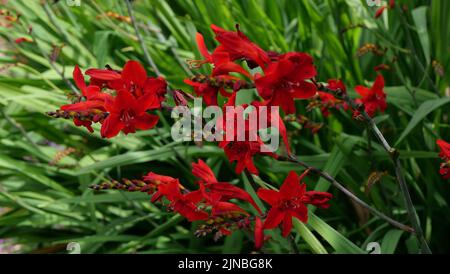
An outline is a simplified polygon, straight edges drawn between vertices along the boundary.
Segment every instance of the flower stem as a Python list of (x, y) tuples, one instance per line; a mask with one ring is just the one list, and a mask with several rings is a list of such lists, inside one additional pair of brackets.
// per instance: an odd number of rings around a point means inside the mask
[(127, 7), (130, 19), (134, 28), (137, 38), (144, 53), (144, 55), (148, 63), (152, 68), (157, 76), (160, 76), (161, 74), (151, 56), (147, 50), (145, 43), (139, 31), (138, 25), (137, 25), (132, 7), (131, 2), (130, 0), (125, 0)]
[(366, 111), (362, 108), (344, 92), (340, 90), (332, 90), (319, 83), (315, 83), (319, 90), (328, 92), (340, 97), (349, 105), (354, 109), (360, 112), (365, 121), (371, 129), (384, 148), (389, 154), (394, 166), (397, 180), (404, 199), (408, 215), (418, 241), (421, 247), (422, 253), (431, 254), (431, 251), (423, 234), (423, 231), (419, 222), (415, 208), (411, 198), (403, 172), (403, 168), (399, 159), (399, 151), (391, 146), (387, 141), (377, 126), (372, 118), (368, 115)]

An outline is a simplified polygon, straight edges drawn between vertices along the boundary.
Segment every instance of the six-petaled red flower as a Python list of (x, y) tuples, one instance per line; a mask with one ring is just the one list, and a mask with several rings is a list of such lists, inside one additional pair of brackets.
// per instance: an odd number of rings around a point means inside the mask
[(377, 110), (384, 112), (387, 107), (386, 99), (386, 95), (384, 91), (384, 84), (385, 86), (383, 75), (379, 74), (376, 79), (372, 87), (368, 88), (363, 86), (356, 86), (355, 91), (363, 98), (357, 99), (357, 102), (364, 104), (365, 110), (369, 116), (373, 117)]
[(273, 229), (282, 223), (282, 232), (283, 236), (287, 236), (290, 232), (292, 228), (292, 217), (294, 217), (305, 223), (308, 221), (308, 213), (307, 204), (311, 204), (323, 208), (328, 208), (329, 206), (328, 202), (332, 197), (331, 193), (314, 191), (306, 191), (306, 185), (301, 182), (303, 178), (307, 173), (307, 171), (299, 177), (295, 172), (291, 171), (283, 183), (279, 191), (267, 189), (259, 189), (257, 195), (263, 200), (270, 204), (271, 208), (264, 223), (264, 229)]
[(316, 93), (317, 90), (314, 84), (306, 81), (316, 76), (316, 70), (314, 66), (312, 57), (307, 54), (298, 52), (291, 52), (280, 56), (279, 55), (279, 60), (268, 65), (264, 72), (264, 76), (257, 74), (255, 77), (255, 84), (259, 94), (263, 98), (268, 101), (268, 105), (280, 106), (286, 114), (295, 113), (295, 106), (294, 99), (305, 99), (313, 97)]

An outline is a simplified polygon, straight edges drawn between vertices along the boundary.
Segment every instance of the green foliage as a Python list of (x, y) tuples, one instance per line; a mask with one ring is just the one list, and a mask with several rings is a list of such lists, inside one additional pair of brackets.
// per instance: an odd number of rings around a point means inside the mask
[[(82, 69), (105, 66), (120, 67), (129, 59), (146, 61), (132, 25), (106, 14), (111, 11), (127, 17), (125, 1), (82, 1), (81, 6), (68, 6), (65, 2), (14, 0), (0, 8), (22, 16), (11, 28), (0, 27), (0, 207), (8, 210), (0, 216), (0, 239), (11, 239), (22, 246), (22, 252), (44, 252), (50, 248), (55, 252), (66, 252), (64, 243), (80, 242), (82, 253), (228, 253), (251, 252), (253, 244), (252, 233), (240, 231), (215, 243), (211, 237), (199, 240), (184, 219), (151, 204), (146, 194), (108, 191), (96, 194), (87, 186), (117, 177), (138, 178), (148, 171), (174, 176), (193, 186), (190, 163), (200, 157), (206, 159), (221, 180), (238, 181), (257, 199), (250, 183), (237, 176), (221, 150), (212, 144), (176, 143), (170, 137), (170, 115), (160, 114), (169, 124), (160, 123), (158, 128), (108, 140), (101, 139), (98, 132), (91, 134), (67, 121), (48, 118), (45, 113), (67, 103), (66, 96), (70, 91), (60, 74), (70, 81), (73, 68), (77, 63)], [(437, 253), (448, 252), (450, 185), (439, 176), (439, 161), (434, 140), (440, 138), (450, 141), (449, 116), (449, 73), (450, 1), (398, 1), (394, 10), (387, 10), (378, 21), (373, 18), (376, 7), (368, 8), (365, 1), (265, 0), (204, 0), (136, 1), (132, 4), (148, 51), (172, 88), (186, 88), (182, 81), (188, 76), (206, 69), (191, 72), (184, 60), (200, 58), (195, 41), (195, 32), (202, 32), (210, 49), (215, 45), (210, 23), (232, 30), (238, 22), (242, 31), (265, 50), (306, 52), (314, 56), (320, 81), (340, 77), (349, 88), (352, 97), (354, 85), (369, 85), (376, 77), (375, 66), (386, 63), (391, 69), (385, 73), (388, 108), (384, 115), (379, 114), (376, 121), (388, 140), (398, 148), (412, 197), (432, 250)], [(306, 112), (307, 102), (297, 101), (301, 113), (326, 125), (315, 135), (293, 123), (287, 126), (294, 133), (290, 141), (299, 159), (327, 171), (363, 200), (402, 223), (409, 222), (389, 157), (362, 123), (351, 119), (351, 114), (336, 110), (328, 119), (316, 111)], [(311, 211), (308, 225), (295, 221), (295, 242), (301, 252), (324, 253), (365, 253), (367, 242), (378, 241), (384, 253), (418, 253), (418, 245), (406, 232), (396, 230), (354, 203), (324, 180), (312, 175), (307, 179), (308, 189), (333, 192), (332, 206), (326, 210)], [(256, 183), (280, 185), (289, 170), (302, 171), (298, 166), (259, 158), (256, 163), (261, 173)], [(292, 252), (290, 242), (276, 233), (270, 233), (272, 238), (264, 252)], [(367, 43), (373, 43), (386, 52), (380, 56), (370, 53), (358, 57), (358, 50)], [(370, 180), (372, 173), (386, 171), (387, 175), (374, 182)], [(36, 43), (13, 43), (20, 36), (35, 39)], [(154, 75), (151, 67), (147, 67), (148, 72)]]

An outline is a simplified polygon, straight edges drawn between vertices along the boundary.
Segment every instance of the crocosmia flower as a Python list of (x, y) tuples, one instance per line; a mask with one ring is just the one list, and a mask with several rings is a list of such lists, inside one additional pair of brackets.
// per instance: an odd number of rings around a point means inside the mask
[(386, 95), (383, 89), (385, 85), (383, 75), (379, 74), (376, 79), (372, 87), (368, 88), (363, 86), (355, 86), (355, 90), (362, 98), (358, 99), (357, 101), (364, 104), (365, 110), (369, 116), (373, 117), (377, 110), (384, 112), (387, 107), (386, 99)]
[(305, 99), (313, 97), (316, 93), (317, 90), (314, 84), (306, 81), (308, 79), (315, 77), (317, 73), (313, 63), (312, 57), (307, 54), (298, 52), (291, 52), (280, 56), (279, 57), (279, 61), (271, 63), (264, 71), (264, 76), (257, 74), (255, 77), (255, 83), (257, 90), (261, 97), (268, 101), (269, 105), (280, 106), (286, 114), (290, 114), (295, 112), (295, 108), (294, 99)]
[(159, 119), (158, 115), (153, 115), (146, 112), (148, 110), (159, 108), (160, 104), (154, 93), (146, 93), (137, 99), (132, 93), (127, 90), (123, 89), (118, 91), (117, 95), (113, 102), (108, 102), (105, 107), (109, 114), (102, 124), (101, 133), (102, 137), (109, 138), (116, 136), (122, 130), (125, 134), (133, 133), (137, 130), (135, 129), (146, 130), (153, 128), (157, 123)]
[(329, 206), (328, 201), (332, 198), (332, 194), (326, 192), (310, 191), (306, 191), (306, 184), (300, 182), (307, 173), (306, 171), (302, 176), (298, 176), (295, 172), (291, 171), (283, 183), (279, 191), (264, 189), (259, 189), (257, 195), (271, 206), (264, 224), (264, 229), (273, 229), (282, 223), (282, 234), (286, 237), (290, 232), (292, 228), (292, 217), (294, 217), (305, 223), (308, 221), (308, 213), (307, 204), (311, 204), (323, 208), (328, 208)]

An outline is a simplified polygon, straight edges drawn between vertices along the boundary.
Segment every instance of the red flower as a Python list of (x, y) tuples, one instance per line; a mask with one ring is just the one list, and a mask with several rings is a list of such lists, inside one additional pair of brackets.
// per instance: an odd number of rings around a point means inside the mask
[(386, 95), (383, 90), (385, 85), (383, 75), (379, 74), (376, 79), (371, 89), (363, 86), (356, 86), (355, 91), (363, 97), (357, 101), (362, 102), (365, 106), (365, 110), (368, 114), (368, 115), (372, 117), (378, 109), (383, 113), (387, 107), (386, 99)]
[(261, 215), (261, 210), (257, 205), (252, 197), (244, 190), (238, 187), (226, 182), (218, 182), (214, 174), (208, 165), (201, 160), (199, 160), (198, 163), (192, 163), (193, 168), (192, 171), (193, 175), (202, 180), (199, 184), (203, 187), (204, 185), (204, 193), (208, 193), (214, 198), (219, 201), (228, 201), (232, 199), (237, 199), (249, 202)]
[(153, 93), (149, 92), (138, 98), (134, 97), (129, 91), (123, 89), (118, 91), (116, 96), (113, 102), (106, 102), (105, 107), (109, 114), (102, 124), (101, 133), (102, 137), (109, 138), (116, 136), (122, 130), (125, 134), (134, 133), (136, 129), (145, 130), (151, 129), (157, 124), (159, 117), (155, 115), (149, 114), (146, 111), (150, 109), (155, 109), (160, 107), (160, 103), (154, 95)]
[(328, 83), (328, 88), (335, 91), (338, 90), (345, 93), (347, 92), (345, 84), (343, 83), (341, 79), (330, 79), (326, 82)]
[(295, 113), (295, 108), (294, 99), (304, 99), (313, 97), (316, 93), (316, 87), (311, 83), (304, 81), (313, 77), (316, 75), (316, 70), (314, 66), (312, 57), (304, 53), (296, 52), (291, 52), (286, 54), (279, 56), (279, 61), (271, 63), (264, 71), (265, 75), (264, 76), (256, 75), (255, 80), (255, 84), (259, 94), (266, 100), (269, 100), (269, 105), (280, 106), (286, 114)]
[[(165, 196), (170, 202), (170, 206), (172, 209), (188, 219), (191, 222), (199, 220), (204, 220), (208, 218), (208, 214), (197, 207), (197, 205), (203, 198), (203, 194), (199, 191), (193, 191), (186, 194), (181, 194), (179, 181), (174, 181), (166, 184), (161, 184), (158, 189), (159, 194), (158, 199), (162, 196)], [(156, 201), (153, 198), (152, 201)]]
[(440, 173), (443, 177), (445, 179), (450, 179), (450, 143), (448, 143), (443, 140), (440, 139), (436, 141), (436, 142), (440, 148), (440, 150), (439, 157), (445, 162), (441, 164), (440, 170)]
[(235, 172), (239, 174), (246, 169), (253, 174), (257, 174), (259, 173), (253, 162), (253, 156), (260, 154), (267, 154), (276, 157), (273, 153), (262, 153), (262, 146), (265, 144), (261, 140), (257, 141), (224, 141), (220, 142), (219, 147), (223, 148), (230, 162), (237, 161)]
[(333, 197), (330, 193), (313, 191), (306, 191), (306, 185), (300, 182), (307, 173), (307, 172), (304, 173), (299, 177), (295, 172), (291, 171), (281, 187), (279, 191), (277, 191), (266, 189), (259, 189), (257, 193), (260, 198), (270, 204), (272, 207), (269, 211), (266, 219), (264, 223), (264, 229), (272, 229), (277, 227), (282, 222), (282, 234), (286, 237), (290, 232), (292, 228), (292, 217), (295, 217), (306, 224), (308, 217), (307, 207), (306, 204), (312, 204), (319, 207), (325, 208), (329, 207), (328, 201)]
[[(258, 174), (258, 171), (254, 165), (253, 160), (253, 156), (258, 154), (268, 155), (277, 158), (276, 154), (269, 152), (263, 152), (263, 148), (265, 145), (259, 137), (255, 128), (250, 128), (251, 125), (248, 120), (244, 120), (245, 126), (243, 134), (245, 136), (239, 136), (239, 131), (237, 122), (238, 120), (238, 115), (243, 115), (243, 113), (238, 111), (238, 109), (231, 109), (235, 111), (231, 113), (227, 106), (235, 106), (236, 92), (234, 92), (227, 103), (223, 105), (226, 114), (217, 126), (217, 130), (220, 132), (224, 132), (224, 136), (227, 137), (227, 123), (234, 123), (233, 127), (234, 131), (232, 132), (233, 136), (232, 140), (226, 140), (219, 142), (219, 147), (223, 148), (230, 162), (237, 161), (236, 169), (236, 173), (240, 174), (245, 169), (254, 174)], [(240, 137), (244, 137), (244, 141), (240, 141)], [(243, 109), (247, 107), (246, 105), (242, 105)]]
[(231, 31), (227, 31), (215, 25), (211, 25), (212, 29), (216, 35), (215, 37), (217, 41), (219, 41), (221, 45), (214, 52), (224, 52), (228, 53), (230, 58), (232, 61), (242, 59), (252, 61), (258, 64), (262, 69), (270, 62), (270, 58), (268, 54), (258, 46), (249, 40), (239, 29), (239, 25), (236, 25), (237, 31), (235, 32)]
[[(82, 97), (86, 100), (75, 103), (61, 106), (60, 110), (67, 111), (71, 111), (83, 113), (97, 113), (99, 114), (105, 112), (106, 110), (104, 106), (106, 102), (111, 102), (114, 98), (109, 94), (101, 92), (98, 86), (91, 85), (87, 86), (84, 80), (84, 77), (79, 67), (75, 66), (73, 73), (73, 78), (77, 87), (81, 90)], [(83, 126), (87, 128), (90, 132), (94, 132), (93, 131), (91, 124), (97, 121), (94, 114), (94, 120), (83, 120), (76, 118), (74, 120), (74, 124), (77, 126)]]
[(137, 98), (142, 96), (146, 93), (151, 93), (155, 95), (160, 103), (164, 101), (167, 88), (167, 84), (163, 78), (156, 78), (148, 77), (144, 67), (137, 61), (130, 60), (125, 65), (121, 72), (109, 69), (90, 69), (86, 71), (87, 75), (91, 76), (91, 82), (101, 83), (104, 82), (110, 88), (118, 91), (124, 89), (129, 91)]

